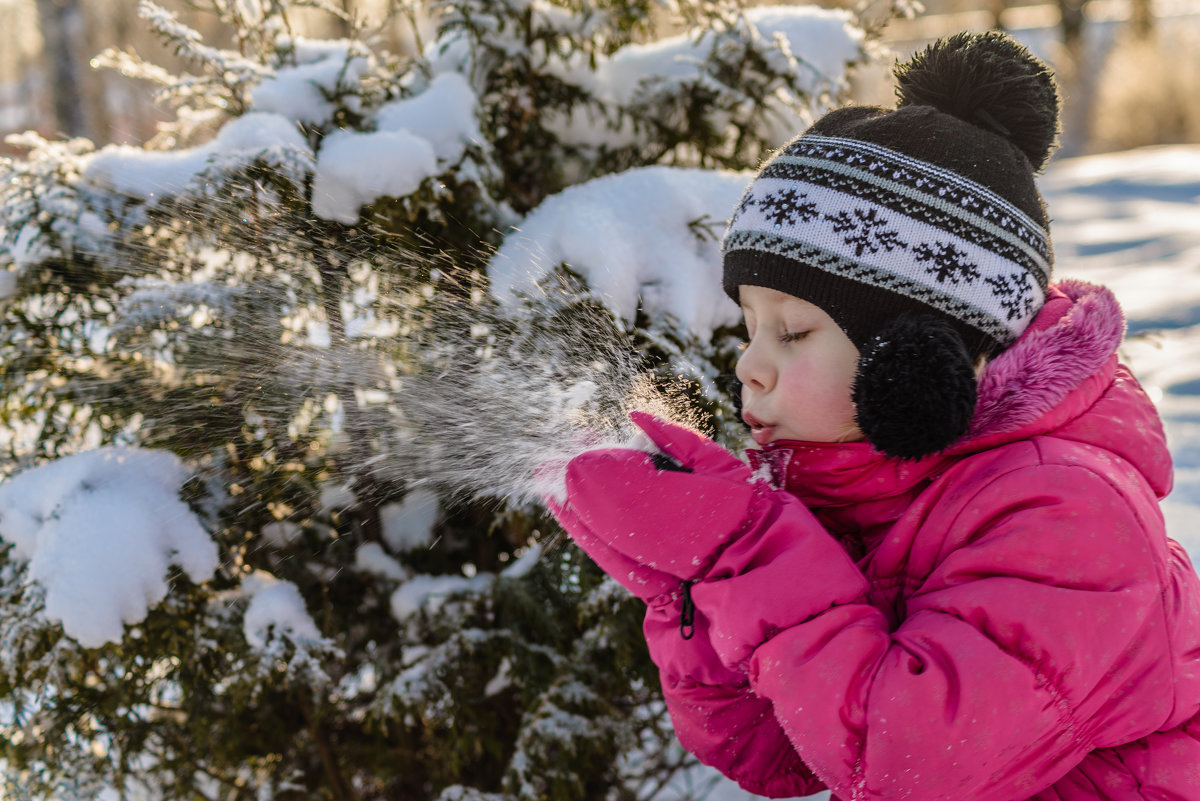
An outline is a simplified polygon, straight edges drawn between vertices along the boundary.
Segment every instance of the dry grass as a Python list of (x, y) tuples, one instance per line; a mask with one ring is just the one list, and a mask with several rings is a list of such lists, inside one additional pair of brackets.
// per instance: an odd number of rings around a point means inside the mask
[(1088, 152), (1104, 152), (1151, 145), (1200, 142), (1200, 38), (1196, 34), (1160, 30), (1150, 39), (1126, 38), (1115, 45), (1103, 66), (1093, 98)]

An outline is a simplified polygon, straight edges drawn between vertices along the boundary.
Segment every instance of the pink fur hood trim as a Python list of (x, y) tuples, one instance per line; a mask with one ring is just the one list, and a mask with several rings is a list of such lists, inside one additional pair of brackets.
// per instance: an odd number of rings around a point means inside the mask
[(976, 411), (968, 439), (1014, 430), (1030, 423), (1051, 411), (1089, 377), (1101, 371), (1114, 354), (1125, 333), (1125, 318), (1115, 298), (1107, 288), (1069, 279), (1053, 285), (1043, 309), (1020, 339), (988, 364), (980, 378)]

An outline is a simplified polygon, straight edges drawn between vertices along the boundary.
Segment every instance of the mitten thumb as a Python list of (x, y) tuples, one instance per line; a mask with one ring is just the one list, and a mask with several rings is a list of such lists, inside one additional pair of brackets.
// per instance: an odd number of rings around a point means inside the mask
[(643, 412), (635, 411), (629, 415), (632, 422), (640, 428), (659, 450), (678, 462), (681, 466), (694, 472), (716, 475), (739, 474), (743, 472), (748, 480), (752, 473), (741, 460), (712, 440), (682, 425), (661, 419)]

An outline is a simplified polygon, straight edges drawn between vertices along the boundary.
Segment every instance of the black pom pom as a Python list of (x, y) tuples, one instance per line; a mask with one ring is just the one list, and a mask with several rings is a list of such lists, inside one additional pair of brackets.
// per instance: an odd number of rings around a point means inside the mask
[(961, 336), (947, 322), (928, 316), (911, 316), (897, 319), (874, 337), (861, 354), (853, 394), (857, 410), (857, 423), (869, 442), (879, 451), (895, 458), (917, 459), (943, 450), (967, 433), (974, 412), (977, 392), (974, 366)]
[(1048, 67), (1012, 38), (1000, 31), (980, 34), (961, 33), (936, 42), (896, 68), (898, 106), (927, 105), (1005, 137), (1027, 156), (1035, 171), (1043, 168), (1053, 150), (1059, 130), (1059, 97), (1052, 74)]

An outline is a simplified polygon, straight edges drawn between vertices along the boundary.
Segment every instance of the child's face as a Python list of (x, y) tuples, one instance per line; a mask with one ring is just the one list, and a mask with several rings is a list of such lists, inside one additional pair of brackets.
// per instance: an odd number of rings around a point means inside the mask
[(856, 423), (851, 394), (859, 355), (858, 350), (832, 318), (817, 306), (777, 290), (741, 285), (740, 300), (749, 336), (735, 371), (742, 384), (743, 419), (751, 427), (754, 440), (760, 445), (779, 440), (819, 442), (855, 441), (864, 438)]

